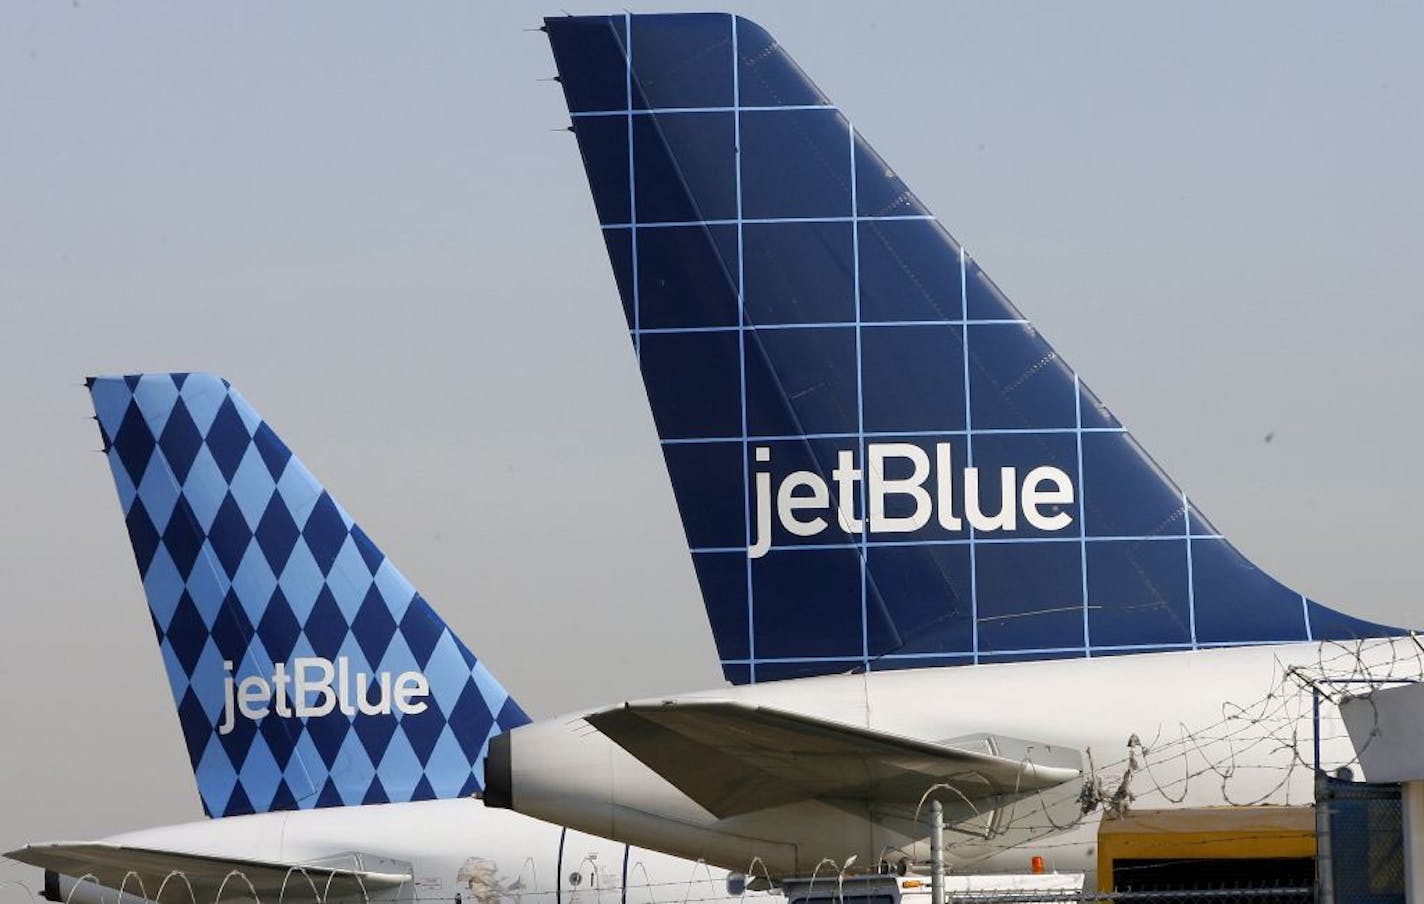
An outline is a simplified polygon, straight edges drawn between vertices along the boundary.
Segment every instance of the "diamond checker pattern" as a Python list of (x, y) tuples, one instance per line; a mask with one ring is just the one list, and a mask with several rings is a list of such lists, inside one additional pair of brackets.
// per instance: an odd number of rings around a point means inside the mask
[[(174, 373), (92, 378), (88, 384), (205, 811), (209, 816), (465, 796), (482, 790), (483, 758), (492, 736), (529, 721), (526, 714), (371, 540), (230, 384), (214, 375)], [(252, 676), (270, 682), (276, 665), (313, 656), (336, 664), (331, 686), (353, 689), (326, 714), (297, 716), (293, 698), (284, 717), (271, 699), (268, 714), (256, 719), (231, 714), (233, 689)], [(424, 676), (430, 686), (406, 712), (393, 705), (381, 682), (410, 671)], [(308, 705), (320, 703), (321, 694), (308, 691)]]

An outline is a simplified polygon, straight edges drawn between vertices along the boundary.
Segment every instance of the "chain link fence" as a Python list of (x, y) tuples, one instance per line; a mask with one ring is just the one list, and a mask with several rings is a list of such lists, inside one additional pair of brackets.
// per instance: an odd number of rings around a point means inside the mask
[(1328, 855), (1322, 859), (1329, 876), (1325, 878), (1337, 904), (1404, 904), (1405, 865), (1402, 824), (1403, 812), (1400, 785), (1357, 782), (1329, 777), (1317, 787), (1317, 806), (1324, 809), (1326, 829), (1319, 842), (1328, 846)]
[(1136, 902), (1158, 904), (1208, 904), (1236, 904), (1314, 904), (1314, 888), (1308, 886), (1270, 888), (1231, 888), (1127, 892), (1129, 891), (1060, 893), (1030, 892), (999, 892), (987, 891), (947, 896), (946, 904), (1088, 904), (1092, 902), (1114, 902), (1118, 904), (1132, 904)]

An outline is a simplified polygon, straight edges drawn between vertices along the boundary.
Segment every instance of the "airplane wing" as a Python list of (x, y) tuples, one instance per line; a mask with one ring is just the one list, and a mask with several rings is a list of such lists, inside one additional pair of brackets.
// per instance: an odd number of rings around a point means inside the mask
[(943, 782), (971, 803), (1004, 794), (1020, 794), (1047, 789), (1082, 777), (1080, 753), (1059, 747), (1015, 742), (1025, 755), (1017, 758), (1002, 755), (995, 738), (983, 737), (957, 742), (934, 743), (757, 705), (727, 701), (671, 700), (652, 703), (630, 703), (586, 716), (588, 722), (718, 818), (722, 818), (808, 799), (865, 799), (882, 804), (917, 805), (929, 787)]
[[(393, 888), (413, 880), (410, 875), (266, 861), (246, 860), (94, 842), (29, 844), (3, 856), (73, 878), (92, 877), (98, 884), (155, 900), (164, 883), (190, 886), (197, 900), (216, 900), (221, 888), (223, 900), (280, 899), (284, 896), (296, 900), (334, 900), (350, 897), (362, 900), (377, 890)], [(188, 898), (186, 889), (179, 895)]]

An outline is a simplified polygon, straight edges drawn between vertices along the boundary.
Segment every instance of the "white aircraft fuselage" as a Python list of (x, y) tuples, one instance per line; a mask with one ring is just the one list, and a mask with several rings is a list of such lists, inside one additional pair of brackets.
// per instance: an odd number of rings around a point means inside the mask
[[(947, 861), (955, 871), (1024, 872), (1039, 855), (1050, 870), (1094, 872), (1097, 823), (1135, 756), (1127, 786), (1136, 807), (1155, 808), (1254, 803), (1304, 803), (1311, 800), (1313, 746), (1312, 697), (1307, 678), (1290, 679), (1288, 668), (1319, 675), (1323, 661), (1345, 656), (1354, 675), (1361, 667), (1340, 645), (1307, 643), (899, 671), (797, 679), (679, 695), (677, 700), (714, 699), (751, 703), (931, 742), (988, 733), (1076, 748), (1085, 754), (1085, 774), (1101, 776), (1089, 813), (1078, 802), (1084, 783), (1069, 783), (992, 814), (947, 808), (947, 820), (960, 828), (947, 834)], [(926, 813), (904, 813), (861, 802), (813, 800), (718, 819), (583, 720), (579, 714), (520, 727), (510, 735), (510, 789), (515, 810), (598, 834), (743, 870), (756, 857), (775, 875), (807, 874), (821, 859), (923, 863), (929, 859)], [(1398, 677), (1418, 674), (1417, 648), (1406, 639), (1371, 642), (1361, 648), (1366, 659)], [(1328, 704), (1321, 734), (1321, 763), (1349, 763), (1354, 753)]]
[[(135, 831), (102, 839), (102, 843), (232, 860), (250, 860), (409, 874), (413, 880), (402, 887), (370, 894), (372, 900), (393, 901), (434, 900), (491, 903), (503, 900), (573, 904), (650, 904), (658, 901), (730, 901), (727, 872), (707, 865), (625, 845), (505, 811), (486, 808), (473, 798), (254, 814)], [(118, 891), (62, 876), (59, 889), (61, 900), (81, 904), (117, 904)], [(311, 900), (306, 878), (294, 870), (285, 898)], [(131, 882), (124, 888), (126, 902), (159, 897), (159, 890)], [(174, 876), (160, 897), (165, 901), (187, 900), (180, 876)], [(222, 899), (239, 900), (246, 896), (241, 876), (235, 873)]]

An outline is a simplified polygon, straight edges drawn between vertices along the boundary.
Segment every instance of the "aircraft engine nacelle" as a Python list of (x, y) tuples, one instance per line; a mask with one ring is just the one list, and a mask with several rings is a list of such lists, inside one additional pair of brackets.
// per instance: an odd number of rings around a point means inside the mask
[[(744, 797), (732, 815), (714, 813), (581, 718), (535, 723), (501, 735), (492, 740), (486, 762), (484, 804), (508, 809), (627, 843), (653, 848), (753, 875), (765, 872), (774, 877), (812, 873), (826, 858), (839, 864), (854, 856), (859, 864), (928, 862), (927, 808), (917, 814), (914, 807), (875, 802), (868, 798), (775, 800), (784, 784), (768, 785), (766, 807)], [(1042, 814), (1055, 815), (1055, 832), (1081, 819), (1077, 799), (1082, 783), (1066, 780), (1045, 791), (998, 795), (967, 805), (957, 791), (946, 788), (926, 796), (942, 802), (954, 841), (946, 852), (952, 864), (979, 863), (1043, 832)], [(708, 769), (709, 783), (736, 786), (737, 781), (715, 778)]]

